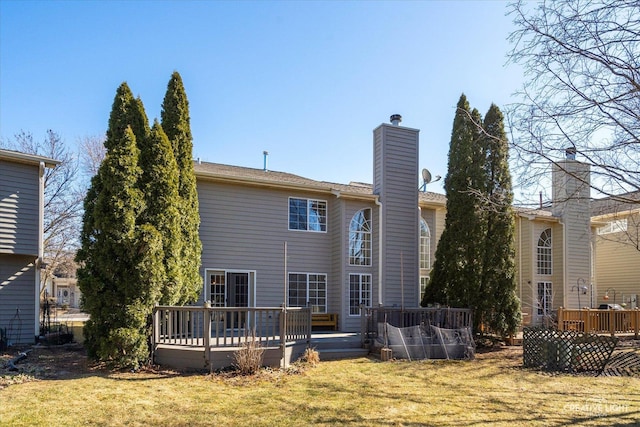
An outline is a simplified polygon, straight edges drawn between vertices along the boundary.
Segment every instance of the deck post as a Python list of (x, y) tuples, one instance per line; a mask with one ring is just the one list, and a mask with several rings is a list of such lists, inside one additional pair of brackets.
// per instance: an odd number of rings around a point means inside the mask
[(365, 349), (365, 345), (366, 325), (366, 320), (367, 314), (366, 312), (367, 308), (365, 308), (362, 303), (360, 307), (361, 319), (361, 326), (360, 330), (361, 342), (361, 347)]
[(155, 350), (157, 345), (160, 340), (160, 315), (157, 303), (154, 308), (152, 317), (153, 324), (152, 347), (151, 346), (152, 356), (152, 361), (155, 355)]
[(280, 329), (281, 361), (281, 365), (283, 369), (287, 368), (286, 354), (286, 350), (287, 330), (286, 332), (287, 323), (286, 319), (287, 313), (286, 304), (282, 305), (280, 320)]
[(206, 303), (203, 307), (203, 320), (204, 324), (203, 331), (203, 340), (205, 359), (206, 366), (208, 366), (211, 373), (213, 370), (213, 365), (211, 362), (211, 347), (210, 343), (211, 337), (211, 311)]
[(634, 336), (635, 339), (638, 339), (639, 334), (640, 316), (640, 310), (637, 306), (634, 310), (633, 315)]
[(558, 329), (559, 331), (563, 331), (564, 329), (564, 318), (563, 307), (559, 307), (557, 316), (558, 318)]
[(312, 308), (308, 306), (307, 319), (307, 323), (306, 327), (307, 331), (307, 348), (311, 348), (312, 325)]
[(609, 323), (610, 333), (612, 337), (615, 336), (615, 313), (613, 309), (609, 309)]

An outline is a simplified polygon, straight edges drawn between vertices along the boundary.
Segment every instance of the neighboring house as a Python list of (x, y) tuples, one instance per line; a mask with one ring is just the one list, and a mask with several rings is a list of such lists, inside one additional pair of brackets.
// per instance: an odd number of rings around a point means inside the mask
[(575, 160), (575, 152), (567, 149), (567, 158), (552, 166), (552, 202), (549, 208), (533, 210), (516, 209), (516, 263), (518, 267), (518, 290), (523, 312), (523, 323), (537, 324), (560, 307), (571, 308), (594, 307), (596, 287), (592, 260), (593, 242), (596, 226), (591, 222), (590, 179), (590, 169), (588, 165)]
[(595, 251), (595, 265), (597, 288), (597, 304), (608, 303), (626, 304), (626, 308), (639, 308), (640, 283), (640, 190), (618, 196), (593, 200), (592, 205), (592, 211), (594, 223), (598, 224)]
[(58, 266), (53, 273), (53, 277), (45, 281), (45, 291), (41, 296), (41, 298), (47, 297), (54, 304), (58, 307), (80, 309), (82, 295), (79, 287), (77, 283), (77, 279), (76, 274), (77, 266), (70, 256)]
[(6, 329), (9, 341), (13, 344), (33, 343), (39, 332), (39, 304), (40, 268), (43, 252), (43, 240), (44, 172), (46, 167), (54, 167), (60, 162), (48, 158), (0, 149), (0, 328)]

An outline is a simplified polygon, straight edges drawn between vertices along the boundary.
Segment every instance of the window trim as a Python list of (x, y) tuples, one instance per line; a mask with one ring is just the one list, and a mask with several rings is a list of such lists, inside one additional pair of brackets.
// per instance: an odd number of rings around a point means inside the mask
[(600, 235), (610, 234), (622, 232), (626, 232), (628, 225), (628, 218), (620, 218), (622, 219), (617, 219), (607, 222), (607, 224), (597, 229), (597, 234)]
[[(349, 273), (349, 310), (348, 315), (351, 317), (360, 316), (360, 306), (363, 305), (366, 307), (371, 307), (373, 294), (372, 274), (366, 273)], [(353, 277), (358, 277), (358, 283), (357, 281), (358, 290), (357, 288), (358, 300), (357, 309), (358, 313), (353, 313), (351, 309), (355, 307), (352, 304), (352, 285), (355, 285), (352, 281)], [(363, 290), (363, 277), (368, 278), (368, 290)], [(368, 292), (368, 298), (362, 296)]]
[[(297, 231), (319, 233), (327, 233), (328, 223), (328, 204), (327, 200), (307, 198), (305, 197), (299, 197), (289, 196), (287, 208), (288, 208), (288, 231)], [(292, 221), (291, 220), (291, 201), (294, 200), (306, 201), (306, 223), (305, 221), (306, 228), (291, 228)], [(320, 220), (318, 222), (321, 230), (315, 230), (310, 228), (311, 221), (310, 220), (310, 216), (312, 211), (311, 207), (312, 203), (324, 204), (324, 216), (319, 215)]]
[(426, 290), (429, 280), (430, 276), (423, 276), (421, 275), (419, 279), (419, 297), (418, 304), (419, 302), (419, 305), (424, 298), (425, 293), (426, 295)]
[[(431, 241), (431, 234), (430, 229), (427, 222), (421, 216), (419, 227), (419, 261), (420, 269), (431, 270), (431, 255), (430, 251)], [(423, 237), (423, 223), (426, 230), (427, 235)], [(423, 238), (426, 241), (423, 245)], [(426, 262), (423, 264), (423, 260)]]
[[(301, 272), (291, 271), (287, 273), (287, 306), (292, 307), (301, 307), (298, 305), (291, 304), (291, 275), (298, 275), (305, 276), (305, 306), (302, 307), (311, 307), (313, 313), (318, 313), (323, 314), (327, 313), (328, 307), (328, 276), (326, 273), (306, 272)], [(311, 291), (310, 282), (310, 276), (322, 276), (324, 279), (324, 305), (316, 304), (311, 304), (311, 299), (310, 295)], [(319, 307), (319, 311), (313, 311), (313, 307)], [(316, 296), (316, 303), (319, 299)]]
[[(547, 315), (551, 313), (553, 309), (553, 283), (550, 281), (538, 281), (537, 284), (536, 296), (537, 308), (537, 312), (538, 316), (542, 316)], [(541, 285), (542, 287), (542, 296), (541, 293)]]
[[(348, 261), (350, 266), (363, 266), (370, 267), (372, 264), (372, 208), (363, 208), (354, 213), (349, 224), (349, 236)], [(354, 255), (356, 242), (360, 242), (360, 247), (358, 252), (364, 253), (364, 255)], [(357, 221), (358, 229), (356, 230), (352, 230), (352, 226), (357, 218), (362, 218), (363, 222)], [(356, 235), (360, 235), (360, 239), (352, 238)], [(356, 260), (363, 260), (357, 264)], [(368, 216), (367, 218), (366, 212), (368, 212)]]
[[(538, 237), (536, 247), (536, 273), (539, 275), (551, 276), (553, 272), (552, 232), (551, 228), (547, 228), (541, 232)], [(539, 245), (542, 240), (544, 245)], [(543, 240), (543, 235), (547, 237)]]

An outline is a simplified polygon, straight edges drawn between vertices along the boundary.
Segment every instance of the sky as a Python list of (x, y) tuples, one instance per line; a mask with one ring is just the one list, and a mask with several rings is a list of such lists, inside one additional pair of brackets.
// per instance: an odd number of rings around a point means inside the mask
[[(504, 110), (524, 81), (520, 68), (507, 64), (508, 34), (514, 29), (504, 1), (132, 1), (29, 1), (1, 0), (0, 5), (0, 140), (9, 141), (20, 131), (31, 132), (37, 140), (44, 140), (46, 129), (53, 129), (74, 150), (83, 137), (104, 135), (117, 87), (124, 81), (143, 102), (150, 122), (160, 117), (161, 106), (171, 74), (176, 70), (181, 74), (189, 102), (195, 157), (204, 161), (258, 168), (263, 168), (263, 151), (269, 151), (268, 168), (313, 179), (341, 183), (372, 182), (373, 129), (397, 113), (403, 116), (401, 125), (420, 130), (419, 166), (444, 177), (456, 102), (462, 93), (484, 116), (492, 102)], [(442, 180), (428, 185), (427, 190), (443, 193)]]

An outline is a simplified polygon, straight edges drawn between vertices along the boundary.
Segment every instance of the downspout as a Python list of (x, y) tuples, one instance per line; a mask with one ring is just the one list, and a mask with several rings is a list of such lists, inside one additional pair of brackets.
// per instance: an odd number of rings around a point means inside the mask
[(560, 223), (562, 227), (563, 245), (562, 261), (563, 269), (563, 295), (562, 299), (563, 303), (562, 307), (567, 308), (567, 296), (568, 291), (567, 289), (568, 279), (567, 262), (566, 263), (567, 256), (567, 237), (566, 226), (564, 221), (564, 217), (560, 217), (559, 223)]
[(523, 267), (522, 260), (522, 217), (518, 214), (518, 229), (519, 233), (518, 240), (518, 267), (519, 295), (521, 306), (521, 313), (523, 310), (523, 292), (522, 271)]
[(44, 189), (45, 185), (44, 178), (46, 166), (42, 160), (39, 164), (39, 184), (38, 229), (38, 253), (35, 262), (35, 302), (34, 313), (36, 314), (34, 317), (34, 338), (39, 335), (40, 301), (41, 268), (43, 260), (44, 250), (43, 234), (44, 232)]
[(383, 226), (382, 222), (383, 217), (382, 212), (382, 206), (379, 196), (375, 199), (375, 203), (378, 207), (379, 217), (378, 229), (379, 227), (378, 240), (378, 302), (379, 306), (383, 306), (383, 289), (382, 291), (383, 283), (382, 276), (383, 270), (382, 266), (383, 258), (382, 254), (383, 248)]

